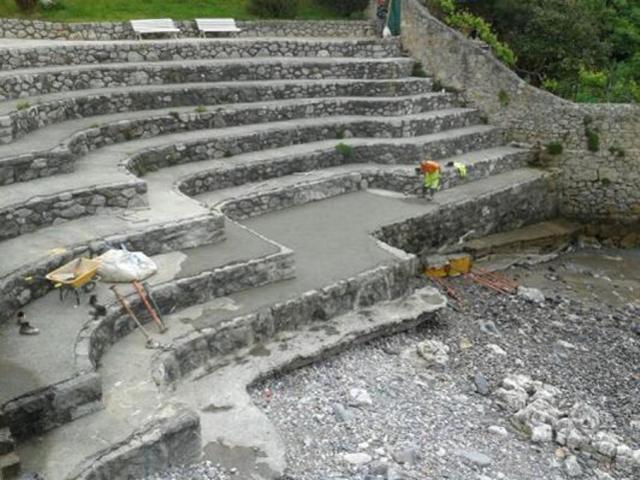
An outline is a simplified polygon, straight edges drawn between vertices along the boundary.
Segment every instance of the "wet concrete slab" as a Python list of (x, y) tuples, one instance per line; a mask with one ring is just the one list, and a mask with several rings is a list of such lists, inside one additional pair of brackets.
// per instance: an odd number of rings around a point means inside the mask
[[(60, 302), (58, 291), (52, 291), (47, 295), (28, 304), (24, 309), (28, 321), (40, 330), (40, 334), (35, 336), (21, 336), (14, 321), (5, 322), (0, 328), (0, 405), (15, 397), (37, 389), (69, 378), (75, 372), (74, 349), (77, 334), (90, 316), (87, 294), (81, 294), (81, 304), (76, 306), (72, 294)], [(189, 276), (218, 267), (276, 253), (280, 248), (243, 227), (229, 221), (226, 228), (227, 239), (220, 243), (172, 253), (159, 255), (153, 257), (160, 271), (146, 281), (152, 285)], [(113, 295), (109, 290), (109, 284), (98, 283), (95, 293), (100, 303), (107, 304), (113, 302)], [(131, 293), (133, 288), (125, 283), (118, 288), (124, 294)]]

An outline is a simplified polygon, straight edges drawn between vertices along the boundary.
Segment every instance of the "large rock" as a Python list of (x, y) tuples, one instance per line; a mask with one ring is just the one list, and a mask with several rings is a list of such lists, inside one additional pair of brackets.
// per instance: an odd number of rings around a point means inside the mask
[(435, 367), (440, 369), (444, 369), (448, 363), (449, 359), (449, 355), (448, 354), (450, 350), (448, 346), (437, 340), (426, 340), (416, 345), (416, 350), (419, 356), (424, 359), (429, 367)]
[(518, 289), (518, 295), (528, 301), (533, 303), (542, 304), (545, 302), (545, 297), (543, 293), (539, 289), (520, 286)]
[(368, 392), (364, 389), (358, 388), (352, 388), (349, 392), (349, 399), (348, 403), (350, 406), (357, 407), (369, 406), (373, 404), (371, 397)]
[(358, 466), (366, 464), (372, 461), (372, 457), (366, 453), (349, 453), (343, 455), (344, 460), (348, 463), (352, 465)]

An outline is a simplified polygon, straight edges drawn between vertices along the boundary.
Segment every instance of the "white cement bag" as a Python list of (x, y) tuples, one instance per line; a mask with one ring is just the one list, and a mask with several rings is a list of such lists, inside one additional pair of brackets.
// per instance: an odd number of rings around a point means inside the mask
[(124, 250), (111, 249), (99, 257), (100, 263), (98, 271), (102, 281), (109, 282), (129, 282), (135, 280), (141, 281), (156, 273), (157, 269), (156, 264), (151, 259), (141, 252), (131, 252)]

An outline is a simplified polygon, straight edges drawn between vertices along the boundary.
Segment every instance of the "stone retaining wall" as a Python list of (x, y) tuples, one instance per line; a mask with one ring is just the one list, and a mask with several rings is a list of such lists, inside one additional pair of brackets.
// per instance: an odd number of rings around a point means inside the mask
[[(394, 171), (384, 170), (370, 164), (363, 163), (358, 171), (331, 174), (317, 180), (274, 188), (223, 201), (215, 207), (231, 218), (239, 220), (261, 215), (275, 211), (301, 205), (368, 188), (376, 188), (404, 193), (408, 192), (413, 193), (420, 188), (421, 181), (415, 174), (412, 168), (398, 169)], [(445, 190), (465, 183), (526, 166), (531, 159), (531, 152), (524, 151), (518, 154), (510, 155), (499, 161), (480, 162), (468, 167), (467, 176), (462, 180), (453, 167), (442, 167), (441, 188)], [(341, 155), (336, 154), (336, 161), (349, 161)], [(211, 177), (218, 177), (213, 173)], [(260, 178), (252, 181), (264, 180)], [(268, 171), (268, 175), (274, 173)]]
[(464, 197), (459, 201), (442, 205), (421, 217), (416, 217), (380, 228), (374, 235), (378, 239), (395, 247), (420, 256), (421, 260), (442, 246), (456, 243), (460, 237), (473, 230), (473, 237), (480, 237), (490, 234), (515, 229), (525, 225), (557, 217), (557, 198), (550, 178), (544, 176), (536, 180), (512, 185), (500, 191), (493, 191), (475, 198)]
[[(77, 375), (70, 379), (30, 393), (6, 403), (0, 411), (3, 423), (10, 426), (16, 438), (28, 438), (66, 423), (100, 408), (102, 389), (100, 378), (95, 372), (101, 357), (109, 346), (135, 329), (136, 325), (122, 310), (119, 304), (115, 303), (108, 306), (107, 315), (99, 320), (88, 320), (77, 337), (74, 355)], [(152, 294), (162, 311), (171, 311), (203, 303), (213, 298), (291, 278), (295, 273), (293, 252), (278, 245), (280, 252), (262, 258), (228, 265), (190, 277), (175, 280), (151, 287)], [(137, 295), (131, 295), (127, 300), (141, 322), (146, 323), (153, 321)], [(95, 245), (102, 250), (103, 246)]]
[[(488, 114), (490, 123), (503, 127), (509, 131), (513, 139), (544, 145), (554, 141), (563, 143), (565, 153), (552, 163), (561, 169), (562, 174), (559, 178), (561, 214), (591, 221), (596, 219), (632, 223), (640, 220), (640, 105), (608, 104), (590, 105), (572, 103), (529, 85), (489, 53), (430, 15), (426, 8), (417, 0), (404, 0), (402, 15), (402, 39), (404, 47), (425, 66), (426, 70), (447, 85), (463, 91), (467, 99)], [(596, 132), (600, 139), (599, 152), (589, 152), (586, 131)]]
[(136, 478), (144, 478), (179, 465), (192, 463), (199, 460), (201, 452), (200, 419), (197, 413), (182, 405), (171, 405), (160, 412), (159, 416), (136, 431), (124, 440), (101, 451), (83, 461), (65, 480), (126, 480)]
[[(24, 266), (13, 272), (4, 272), (0, 282), (0, 322), (10, 320), (17, 310), (31, 301), (44, 295), (51, 290), (51, 283), (43, 279), (47, 273), (80, 256), (94, 256), (102, 253), (112, 246), (124, 244), (130, 251), (142, 251), (148, 255), (152, 255), (221, 241), (224, 237), (224, 220), (222, 216), (212, 213), (207, 215), (160, 225), (137, 231), (124, 233), (101, 239), (97, 239), (87, 244), (75, 245), (68, 245), (65, 252), (34, 260), (31, 264)], [(33, 277), (34, 281), (26, 280)]]
[(102, 387), (99, 375), (95, 373), (90, 372), (75, 376), (69, 379), (29, 393), (5, 403), (0, 409), (4, 424), (9, 427), (13, 436), (19, 440), (38, 435), (102, 408)]
[[(349, 144), (349, 139), (344, 137), (407, 137), (407, 149), (412, 147), (409, 135), (425, 135), (441, 129), (462, 127), (475, 120), (477, 114), (472, 112), (443, 117), (427, 118), (413, 121), (395, 120), (382, 121), (366, 120), (346, 121), (340, 118), (330, 119), (319, 128), (315, 125), (305, 126), (301, 124), (296, 128), (289, 126), (284, 127), (275, 125), (267, 129), (251, 133), (220, 136), (216, 138), (206, 138), (174, 145), (167, 145), (151, 148), (137, 153), (130, 158), (129, 169), (138, 174), (179, 164), (233, 156), (256, 151), (275, 149), (297, 144), (302, 144), (335, 138), (336, 146), (340, 143)], [(443, 158), (443, 154), (455, 152), (454, 148), (475, 148), (479, 145), (494, 146), (502, 140), (502, 133), (496, 129), (481, 134), (451, 138), (435, 141), (427, 145), (415, 144), (415, 151), (431, 152), (435, 158)], [(381, 151), (372, 158), (390, 157), (387, 151)], [(391, 147), (390, 151), (397, 152), (396, 148)]]
[(372, 58), (397, 57), (402, 56), (399, 40), (360, 40), (276, 39), (250, 39), (252, 40), (178, 42), (172, 41), (152, 42), (86, 43), (71, 43), (52, 46), (39, 46), (27, 47), (18, 45), (0, 50), (0, 68), (4, 70), (100, 63), (117, 63), (242, 58), (265, 57), (353, 57)]
[[(30, 153), (14, 157), (0, 159), (0, 186), (20, 182), (24, 182), (39, 178), (51, 176), (59, 174), (72, 172), (74, 168), (75, 158), (66, 148), (56, 148), (50, 151), (38, 153)], [(10, 141), (13, 137), (9, 136), (4, 138)], [(0, 139), (0, 144), (6, 142)]]
[[(161, 311), (165, 312), (183, 309), (195, 305), (204, 303), (212, 299), (251, 288), (255, 288), (295, 277), (294, 255), (292, 251), (281, 246), (279, 252), (265, 257), (220, 267), (208, 272), (203, 272), (194, 277), (180, 279), (151, 287), (151, 292)], [(96, 368), (104, 352), (115, 342), (135, 329), (136, 325), (122, 310), (119, 305), (113, 304), (109, 309), (107, 316), (97, 321), (90, 320), (78, 334), (76, 345), (76, 363), (79, 371), (92, 370)], [(141, 322), (146, 323), (152, 320), (138, 296), (134, 295), (127, 299)]]
[[(136, 36), (128, 22), (63, 23), (17, 19), (0, 19), (0, 37), (9, 38), (89, 40), (116, 40), (135, 39)], [(330, 21), (275, 20), (271, 21), (238, 21), (237, 24), (242, 31), (231, 36), (250, 37), (370, 37), (374, 35), (375, 27), (372, 22), (364, 21)], [(195, 37), (199, 35), (194, 21), (177, 21), (178, 26), (181, 30), (180, 37)]]
[[(310, 83), (283, 82), (255, 84), (229, 83), (176, 86), (168, 85), (164, 88), (157, 86), (144, 89), (139, 88), (119, 91), (93, 91), (66, 98), (41, 101), (25, 108), (14, 110), (0, 118), (0, 143), (8, 143), (44, 126), (78, 118), (132, 111), (191, 106), (209, 106), (221, 104), (244, 103), (300, 98), (354, 96), (368, 97), (383, 96), (401, 96), (428, 93), (431, 89), (431, 80), (415, 78), (400, 82), (394, 81), (386, 82), (327, 80)], [(34, 170), (33, 177), (46, 176), (46, 171), (40, 174), (41, 167), (34, 162), (33, 167), (13, 173), (0, 172), (0, 182), (6, 177), (13, 177), (13, 181), (26, 181), (21, 178), (29, 179), (27, 171)], [(446, 97), (439, 96), (431, 100), (434, 109), (441, 105), (446, 105)], [(404, 100), (405, 104), (410, 104), (412, 100)], [(50, 165), (46, 168), (52, 168), (57, 165)]]
[[(426, 156), (438, 159), (437, 151), (425, 153), (426, 149), (420, 149), (415, 145), (381, 144), (371, 145), (353, 145), (351, 156), (346, 156), (331, 147), (303, 154), (284, 156), (268, 162), (249, 162), (202, 171), (181, 179), (177, 187), (188, 196), (195, 196), (202, 193), (228, 188), (252, 182), (257, 182), (299, 173), (358, 163), (362, 186), (385, 189), (400, 192), (413, 190), (419, 183), (412, 168), (403, 167), (391, 171), (377, 167), (372, 161), (378, 164), (414, 165)], [(523, 167), (533, 162), (534, 158), (533, 152), (525, 150), (505, 157), (496, 162), (488, 161), (478, 162), (468, 167), (467, 182), (513, 169)], [(441, 181), (443, 189), (449, 188), (457, 184), (459, 178), (454, 169), (444, 166)], [(231, 216), (235, 210), (240, 214), (248, 208), (241, 203), (246, 199), (257, 198), (253, 196), (230, 200), (223, 208)], [(465, 151), (465, 144), (454, 144), (449, 147), (456, 151)], [(281, 203), (264, 196), (264, 204), (275, 205)], [(269, 192), (272, 197), (280, 195), (281, 190)], [(448, 156), (446, 152), (440, 155)]]
[(147, 189), (146, 183), (140, 180), (132, 180), (126, 183), (101, 186), (78, 190), (73, 190), (47, 197), (38, 197), (23, 204), (0, 209), (0, 223), (3, 227), (0, 233), (0, 241), (26, 234), (48, 225), (54, 225), (59, 222), (96, 214), (105, 208), (135, 208), (147, 205), (146, 195)]
[[(415, 113), (450, 105), (451, 97), (423, 97), (414, 103), (407, 100), (390, 101), (386, 100), (347, 100), (330, 98), (305, 101), (292, 105), (275, 104), (266, 109), (264, 105), (249, 106), (241, 108), (227, 107), (209, 107), (211, 111), (197, 112), (175, 112), (171, 114), (147, 116), (143, 118), (115, 121), (105, 125), (95, 125), (76, 133), (61, 145), (51, 150), (32, 153), (0, 159), (0, 186), (13, 183), (72, 171), (74, 157), (99, 148), (121, 142), (179, 132), (252, 123), (260, 123), (289, 120), (296, 118), (325, 117), (349, 114), (366, 116), (373, 115), (395, 115)], [(19, 136), (26, 134), (28, 130), (40, 126), (30, 122), (24, 122), (25, 129), (20, 131)], [(413, 121), (413, 128), (424, 128), (418, 123)], [(477, 120), (477, 115), (471, 115), (468, 121)], [(460, 123), (460, 118), (449, 120)], [(15, 130), (11, 135), (19, 135)], [(402, 129), (412, 128), (403, 125)], [(123, 202), (116, 206), (123, 206)]]
[(312, 59), (300, 61), (281, 59), (264, 59), (248, 62), (241, 59), (226, 61), (182, 62), (109, 65), (105, 64), (65, 67), (25, 73), (18, 71), (13, 74), (0, 76), (0, 101), (67, 91), (72, 91), (110, 87), (208, 82), (289, 79), (355, 78), (370, 78), (383, 79), (409, 77), (412, 70), (413, 60), (406, 58), (368, 60), (351, 58), (349, 62), (331, 62)]
[(293, 299), (264, 308), (252, 314), (227, 321), (214, 328), (206, 328), (182, 338), (171, 350), (160, 353), (154, 359), (152, 365), (152, 375), (157, 384), (164, 385), (175, 381), (187, 373), (221, 356), (236, 350), (273, 337), (276, 333), (288, 330), (293, 330), (304, 324), (323, 321), (354, 309), (370, 306), (379, 301), (387, 300), (399, 297), (407, 292), (411, 280), (418, 272), (419, 266), (415, 257), (402, 254), (403, 259), (393, 265), (383, 266), (336, 283), (321, 289), (309, 291)]

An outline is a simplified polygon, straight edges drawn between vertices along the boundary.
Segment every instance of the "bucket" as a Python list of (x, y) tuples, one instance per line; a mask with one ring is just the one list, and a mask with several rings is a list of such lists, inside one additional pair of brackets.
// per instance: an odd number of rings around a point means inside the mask
[(462, 255), (455, 257), (450, 257), (449, 262), (450, 267), (449, 276), (457, 276), (462, 274), (466, 274), (470, 272), (472, 266), (471, 255)]

